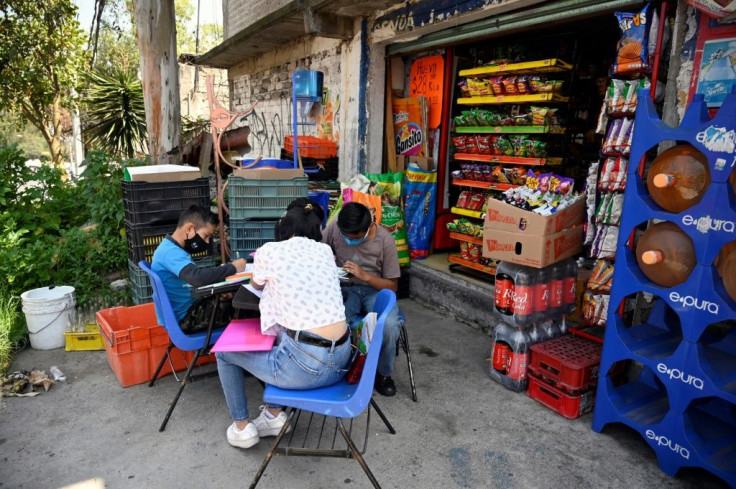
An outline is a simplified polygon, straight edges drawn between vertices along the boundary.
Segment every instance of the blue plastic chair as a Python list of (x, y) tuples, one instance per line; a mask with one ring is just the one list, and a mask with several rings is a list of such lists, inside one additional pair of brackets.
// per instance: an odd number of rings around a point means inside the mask
[[(189, 334), (183, 332), (176, 317), (165, 289), (159, 276), (150, 268), (150, 264), (146, 261), (140, 261), (139, 266), (149, 275), (153, 290), (153, 297), (155, 308), (163, 318), (163, 326), (169, 335), (170, 343), (149, 384), (149, 388), (153, 386), (163, 366), (171, 354), (171, 350), (175, 347), (183, 351), (194, 351), (195, 353), (184, 376), (180, 382), (180, 386), (175, 397), (168, 410), (159, 430), (160, 432), (164, 430), (184, 388), (188, 382), (192, 382), (217, 375), (217, 370), (192, 376), (192, 371), (199, 358), (208, 354), (211, 347), (219, 338), (225, 328), (214, 329), (210, 332), (206, 331)], [(213, 316), (216, 308), (213, 308)]]
[[(348, 384), (345, 379), (333, 385), (309, 390), (299, 390), (283, 389), (270, 385), (266, 385), (263, 398), (266, 403), (290, 407), (290, 413), (284, 426), (276, 438), (250, 486), (251, 489), (255, 488), (274, 454), (304, 456), (326, 456), (355, 459), (359, 462), (374, 487), (381, 488), (362, 456), (366, 449), (370, 424), (370, 405), (374, 408), (392, 434), (396, 432), (376, 403), (372, 396), (386, 318), (397, 300), (393, 291), (386, 289), (378, 293), (373, 309), (378, 315), (377, 321), (360, 380), (357, 384)], [(319, 425), (311, 420), (314, 414), (335, 418), (337, 428), (347, 444), (347, 449), (334, 449), (334, 439), (331, 448), (279, 447), (280, 442), (293, 424), (295, 430), (302, 410), (312, 413), (306, 427)], [(359, 452), (342, 419), (351, 419), (350, 427), (352, 431), (352, 419), (363, 413), (368, 407), (368, 415), (366, 419), (366, 433), (363, 450)], [(324, 429), (324, 420), (320, 433), (320, 440)]]

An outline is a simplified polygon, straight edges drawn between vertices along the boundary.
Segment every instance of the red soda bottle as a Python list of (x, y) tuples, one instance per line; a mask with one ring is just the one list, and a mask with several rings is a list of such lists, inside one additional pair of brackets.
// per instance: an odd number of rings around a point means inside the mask
[(536, 275), (536, 282), (534, 287), (533, 302), (534, 320), (539, 321), (544, 320), (549, 315), (550, 293), (550, 272), (547, 268), (539, 269)]
[(551, 315), (557, 316), (564, 313), (564, 282), (566, 270), (566, 264), (563, 262), (558, 262), (551, 267), (550, 274), (550, 290), (549, 311)]
[(572, 259), (568, 259), (565, 263), (565, 273), (563, 281), (563, 302), (566, 314), (570, 314), (575, 310), (577, 302), (577, 283), (578, 267), (576, 261)]
[(501, 262), (497, 268), (495, 278), (494, 303), (497, 313), (508, 316), (513, 315), (513, 301), (515, 285), (511, 273), (510, 267), (506, 262)]
[(534, 318), (533, 301), (534, 287), (533, 272), (527, 267), (519, 266), (514, 276), (514, 281), (513, 312), (514, 322), (519, 326), (523, 327), (531, 324)]

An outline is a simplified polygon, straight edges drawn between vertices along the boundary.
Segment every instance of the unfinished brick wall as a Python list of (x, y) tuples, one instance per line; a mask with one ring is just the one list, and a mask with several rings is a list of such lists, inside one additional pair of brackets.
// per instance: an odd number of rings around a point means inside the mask
[(224, 28), (224, 38), (228, 39), (240, 31), (279, 9), (295, 1), (293, 0), (223, 0), (223, 8), (224, 16), (223, 20)]
[[(292, 134), (292, 74), (297, 69), (309, 69), (322, 71), (324, 75), (324, 87), (327, 91), (326, 102), (317, 126), (301, 126), (299, 134), (309, 134), (333, 140), (339, 143), (340, 119), (341, 65), (342, 43), (332, 40), (319, 42), (317, 51), (311, 40), (304, 40), (285, 46), (279, 53), (279, 59), (268, 55), (255, 62), (247, 62), (229, 70), (231, 111), (245, 110), (258, 100), (254, 112), (237, 125), (249, 125), (251, 132), (249, 139), (252, 148), (251, 155), (278, 158), (280, 154), (284, 136)], [(302, 56), (304, 52), (313, 52), (309, 56), (296, 59), (288, 59), (292, 56)], [(269, 67), (269, 60), (276, 64)]]

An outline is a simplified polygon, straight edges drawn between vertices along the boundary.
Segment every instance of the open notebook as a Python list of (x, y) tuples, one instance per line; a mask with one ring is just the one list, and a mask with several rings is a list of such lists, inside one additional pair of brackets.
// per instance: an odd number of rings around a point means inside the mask
[(267, 351), (272, 348), (276, 337), (272, 335), (265, 335), (261, 333), (260, 319), (241, 319), (231, 321), (210, 351), (215, 352), (257, 351)]

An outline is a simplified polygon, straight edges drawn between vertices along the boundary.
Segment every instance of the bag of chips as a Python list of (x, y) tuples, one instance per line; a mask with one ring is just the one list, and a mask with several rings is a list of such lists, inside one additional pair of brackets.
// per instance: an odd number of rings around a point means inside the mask
[(617, 46), (617, 57), (612, 69), (612, 74), (621, 74), (634, 72), (644, 70), (648, 68), (648, 40), (650, 17), (650, 3), (647, 3), (641, 11), (637, 13), (621, 12), (614, 12), (617, 19), (622, 34)]

